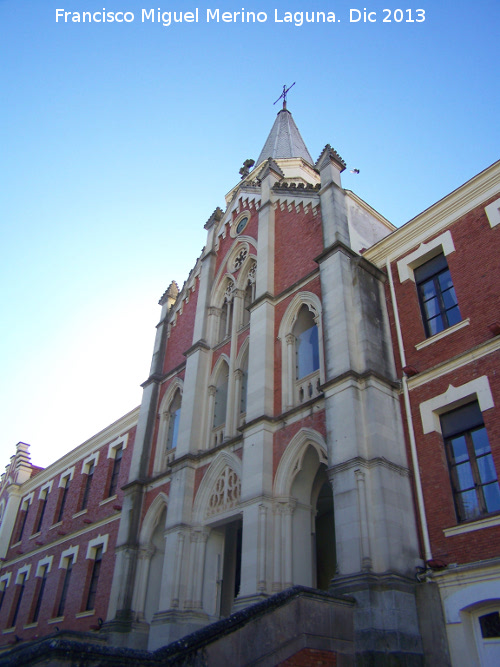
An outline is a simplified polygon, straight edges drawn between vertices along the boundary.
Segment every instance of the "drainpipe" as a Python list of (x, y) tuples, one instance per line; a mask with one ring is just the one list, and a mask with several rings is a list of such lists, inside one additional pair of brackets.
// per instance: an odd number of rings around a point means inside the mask
[[(419, 468), (417, 451), (412, 417), (407, 377), (403, 373), (402, 380), (402, 385), (407, 422), (410, 444), (410, 449), (414, 472), (414, 478), (417, 497), (417, 502), (421, 528), (423, 538), (425, 555), (425, 561), (428, 562), (432, 557), (422, 489)], [(397, 337), (401, 364), (403, 369), (406, 365), (406, 361), (395, 291), (394, 286), (392, 272), (389, 258), (387, 258), (386, 265), (389, 282), (395, 320)]]

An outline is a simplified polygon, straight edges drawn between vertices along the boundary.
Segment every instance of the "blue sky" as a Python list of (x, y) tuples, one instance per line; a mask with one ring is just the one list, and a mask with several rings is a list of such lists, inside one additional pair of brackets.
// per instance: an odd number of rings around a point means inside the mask
[[(44, 466), (141, 403), (140, 383), (147, 378), (159, 308), (157, 301), (172, 279), (183, 283), (205, 243), (204, 223), (239, 179), (238, 171), (245, 159), (258, 157), (280, 105), (272, 106), (285, 84), (296, 82), (287, 103), (314, 159), (328, 142), (333, 145), (349, 165), (342, 182), (399, 226), (499, 158), (498, 0), (418, 0), (417, 4), (394, 2), (273, 1), (155, 4), (163, 11), (199, 11), (200, 22), (165, 25), (141, 21), (141, 10), (154, 7), (142, 1), (0, 0), (0, 281), (2, 286), (0, 404), (3, 411), (0, 468), (7, 464), (19, 440), (30, 443), (33, 463)], [(55, 23), (56, 8), (71, 12), (132, 11), (136, 19), (129, 23)], [(269, 15), (267, 23), (206, 23), (206, 8), (240, 12), (241, 8)], [(335, 11), (336, 23), (295, 25), (274, 22), (275, 9), (281, 19), (286, 11)], [(376, 11), (376, 23), (349, 22), (349, 9)], [(403, 18), (417, 18), (416, 9), (425, 9), (425, 22), (394, 22), (396, 8), (404, 8)]]

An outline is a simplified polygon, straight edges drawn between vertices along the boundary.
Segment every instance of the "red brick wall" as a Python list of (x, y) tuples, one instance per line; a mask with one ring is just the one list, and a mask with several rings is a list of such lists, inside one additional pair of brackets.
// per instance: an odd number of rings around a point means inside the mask
[[(323, 247), (321, 219), (321, 215), (318, 208), (316, 217), (310, 205), (305, 208), (300, 202), (297, 212), (291, 196), (290, 201), (284, 201), (284, 211), (279, 205), (275, 211), (275, 293), (279, 294), (285, 289), (319, 267), (314, 260), (322, 251)], [(292, 203), (291, 211), (288, 210), (288, 203)]]
[[(491, 228), (484, 210), (487, 201), (450, 226), (455, 251), (446, 256), (458, 301), (462, 319), (470, 318), (469, 325), (420, 350), (415, 350), (415, 345), (426, 340), (415, 284), (411, 279), (400, 284), (396, 260), (391, 266), (398, 307), (407, 364), (415, 367), (421, 372), (441, 361), (454, 356), (491, 338), (488, 325), (499, 319), (500, 307), (500, 294), (498, 288), (498, 269), (499, 263), (500, 227)], [(394, 350), (398, 349), (393, 325), (393, 338)], [(427, 241), (444, 233), (441, 231), (425, 240)], [(391, 325), (395, 322), (391, 313)], [(387, 299), (390, 304), (390, 296), (388, 291)]]
[(171, 327), (170, 336), (167, 342), (164, 364), (164, 372), (166, 373), (185, 362), (185, 358), (184, 354), (193, 344), (193, 333), (199, 289), (199, 282), (196, 278), (194, 292), (190, 292), (189, 299), (189, 304), (184, 301), (182, 314), (178, 313), (176, 320), (176, 325)]
[[(0, 613), (0, 629), (6, 629), (16, 591), (15, 579), (20, 568), (31, 563), (31, 570), (27, 579), (14, 634), (0, 634), (0, 644), (9, 644), (15, 634), (25, 640), (54, 632), (56, 624), (60, 629), (90, 630), (97, 623), (97, 619), (106, 617), (115, 558), (114, 551), (117, 537), (123, 493), (121, 488), (127, 481), (136, 430), (134, 426), (128, 433), (127, 447), (123, 451), (116, 496), (107, 501), (112, 460), (107, 458), (109, 442), (94, 451), (99, 451), (99, 459), (94, 471), (86, 513), (73, 517), (80, 510), (79, 503), (87, 476), (82, 473), (82, 463), (89, 453), (73, 464), (69, 461), (54, 474), (52, 488), (47, 497), (47, 504), (40, 532), (33, 536), (37, 515), (39, 487), (35, 489), (32, 504), (29, 511), (21, 543), (9, 548), (0, 576), (12, 572), (10, 584), (6, 590)], [(92, 560), (86, 558), (88, 542), (99, 536), (108, 535), (107, 551), (103, 556), (95, 604), (95, 613), (91, 616), (76, 619), (75, 614), (85, 611)], [(51, 624), (47, 621), (54, 616), (64, 570), (59, 568), (61, 554), (69, 548), (79, 546), (78, 556), (73, 568), (63, 620)], [(38, 589), (36, 574), (38, 562), (48, 556), (53, 556), (51, 571), (48, 575), (39, 617), (36, 627), (26, 629), (34, 603), (34, 595)], [(62, 521), (55, 524), (60, 495), (59, 482), (61, 473), (73, 465), (74, 473), (70, 485)]]
[[(500, 386), (494, 379), (500, 367), (500, 352), (497, 352), (415, 389), (410, 392), (413, 422), (418, 452), (419, 464), (432, 552), (434, 557), (439, 558), (448, 563), (462, 563), (496, 557), (500, 551), (500, 526), (480, 530), (458, 536), (445, 537), (443, 530), (458, 525), (454, 505), (447, 460), (442, 435), (436, 432), (424, 434), (419, 407), (421, 403), (445, 392), (450, 384), (457, 387), (484, 375), (489, 377), (495, 406), (500, 405)], [(500, 475), (500, 413), (495, 407), (482, 413), (488, 435), (497, 474)]]
[[(243, 211), (249, 211), (250, 219), (241, 235), (253, 237), (256, 241), (258, 237), (258, 213), (252, 201), (249, 205), (248, 200), (243, 200), (240, 197), (238, 210), (233, 211), (232, 217), (233, 222)], [(231, 236), (229, 232), (231, 225), (226, 223), (225, 230), (225, 238), (218, 236), (219, 247), (217, 252), (217, 256), (215, 270), (215, 275), (217, 275), (224, 261), (229, 250), (234, 243), (236, 239)], [(256, 252), (254, 248), (250, 245), (250, 252)]]
[[(457, 297), (462, 319), (470, 318), (470, 324), (418, 350), (414, 346), (426, 340), (415, 283), (410, 279), (400, 284), (396, 260), (391, 265), (407, 365), (411, 365), (420, 373), (491, 340), (493, 336), (487, 325), (499, 320), (500, 296), (498, 292), (498, 258), (500, 230), (490, 226), (483, 208), (490, 202), (486, 201), (449, 226), (455, 250), (446, 256)], [(445, 392), (450, 385), (458, 387), (482, 376), (488, 376), (496, 407), (500, 404), (500, 389), (496, 380), (500, 363), (500, 352), (485, 356), (410, 391), (412, 413), (432, 554), (447, 563), (464, 563), (497, 556), (500, 550), (500, 526), (446, 538), (442, 530), (459, 525), (456, 516), (444, 443), (440, 433), (424, 434), (419, 407), (421, 403)], [(497, 471), (500, 475), (500, 413), (494, 408), (483, 413)], [(390, 292), (387, 283), (387, 298), (398, 374), (402, 373)], [(442, 234), (444, 229), (426, 238), (426, 242)], [(403, 416), (406, 430), (406, 415), (403, 407)], [(398, 258), (406, 256), (418, 246)]]

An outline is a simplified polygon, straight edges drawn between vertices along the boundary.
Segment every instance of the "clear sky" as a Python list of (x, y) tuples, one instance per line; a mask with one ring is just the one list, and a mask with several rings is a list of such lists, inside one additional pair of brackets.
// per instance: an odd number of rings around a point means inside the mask
[[(285, 84), (296, 83), (287, 100), (289, 108), (314, 159), (329, 142), (349, 164), (342, 181), (398, 227), (499, 158), (499, 88), (498, 83), (500, 3), (496, 0), (420, 0), (416, 3), (312, 0), (308, 2), (274, 0), (249, 2), (147, 4), (146, 0), (57, 0), (0, 0), (0, 282), (1, 286), (0, 403), (3, 416), (0, 446), (0, 472), (21, 440), (31, 444), (32, 462), (43, 467), (141, 403), (141, 384), (148, 375), (156, 324), (161, 313), (157, 302), (172, 279), (182, 285), (205, 243), (204, 223), (239, 179), (238, 171), (245, 159), (258, 157), (280, 105), (272, 106)], [(89, 22), (56, 21), (56, 9), (72, 12), (103, 12), (133, 12), (133, 22)], [(206, 9), (237, 12), (266, 12), (268, 21), (253, 23), (206, 21)], [(141, 20), (142, 9), (166, 12), (199, 12), (199, 22), (171, 24)], [(285, 23), (285, 12), (334, 11), (335, 23)], [(373, 22), (363, 22), (363, 8), (375, 13)]]

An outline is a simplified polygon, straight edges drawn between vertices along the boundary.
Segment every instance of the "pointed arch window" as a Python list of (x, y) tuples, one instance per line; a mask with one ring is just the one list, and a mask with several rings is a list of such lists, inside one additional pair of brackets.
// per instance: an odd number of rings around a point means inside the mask
[(218, 374), (215, 389), (215, 399), (214, 410), (213, 427), (216, 428), (224, 425), (226, 419), (226, 415), (228, 391), (228, 369), (227, 364), (223, 364)]
[(232, 328), (233, 308), (233, 298), (234, 284), (229, 281), (224, 294), (224, 299), (221, 311), (219, 327), (219, 334), (218, 339), (220, 343), (231, 335)]
[(312, 373), (319, 370), (319, 343), (318, 328), (313, 314), (306, 305), (302, 305), (293, 329), (293, 333), (295, 337), (296, 375), (296, 379), (299, 380)]
[(153, 469), (153, 474), (162, 473), (175, 457), (175, 453), (178, 441), (182, 402), (182, 381), (176, 378), (167, 390), (162, 402), (160, 409), (160, 423)]
[(321, 395), (321, 385), (324, 380), (324, 368), (321, 316), (321, 303), (317, 295), (310, 292), (301, 292), (296, 294), (290, 303), (280, 324), (279, 335), (282, 345), (282, 405), (284, 410), (300, 405)]
[(167, 450), (175, 449), (177, 445), (181, 408), (182, 397), (179, 388), (176, 392), (168, 410), (168, 427), (166, 445)]

